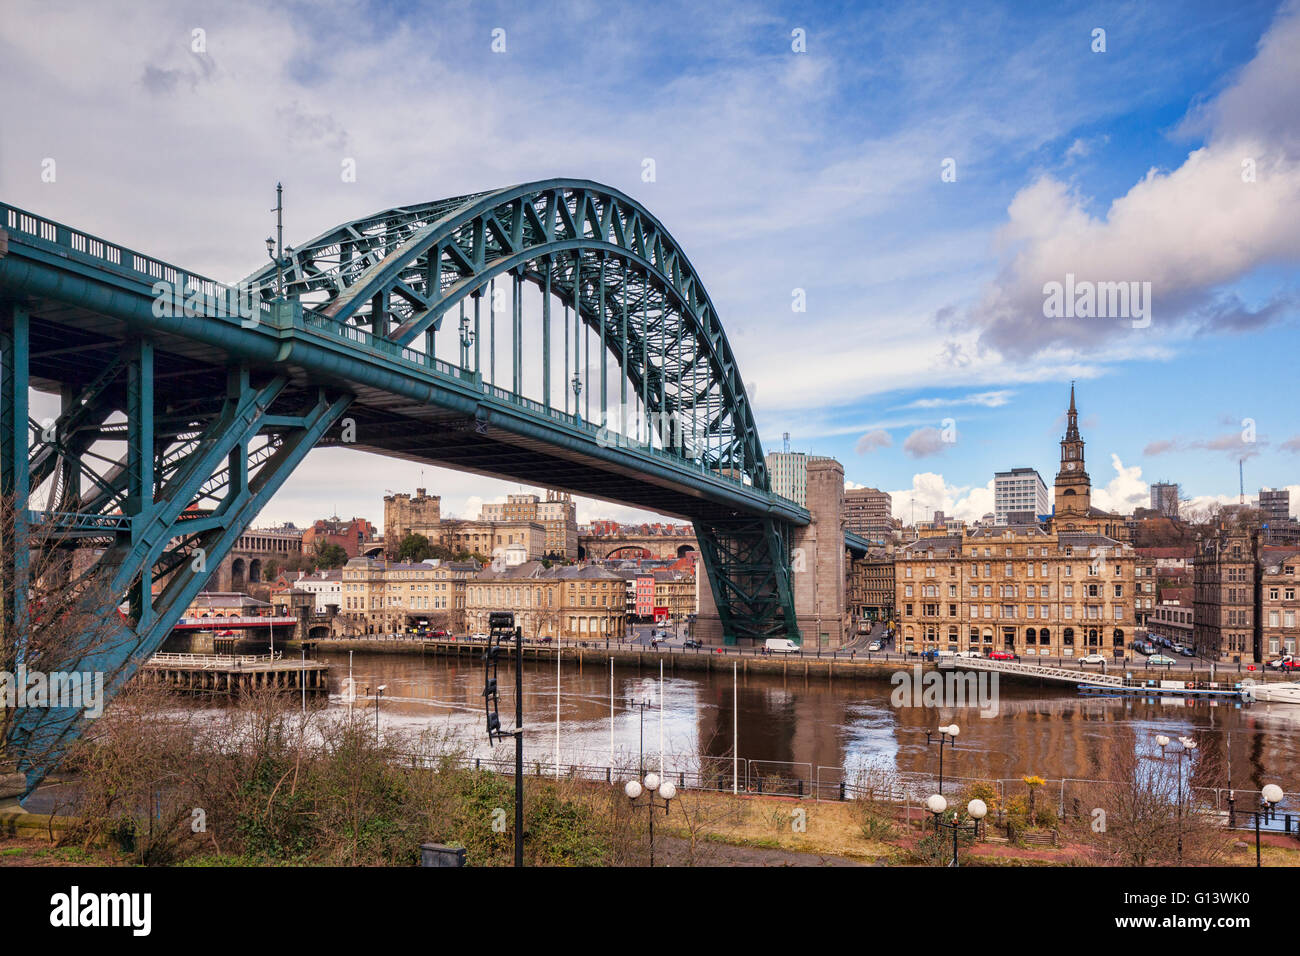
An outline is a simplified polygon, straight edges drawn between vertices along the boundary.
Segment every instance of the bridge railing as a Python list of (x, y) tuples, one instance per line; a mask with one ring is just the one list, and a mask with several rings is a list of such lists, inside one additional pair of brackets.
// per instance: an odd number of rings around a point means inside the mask
[[(7, 230), (67, 249), (78, 257), (113, 267), (112, 271), (129, 274), (148, 286), (157, 281), (168, 282), (187, 302), (192, 291), (203, 296), (205, 313), (220, 314), (223, 309), (218, 303), (230, 301), (239, 294), (235, 287), (208, 278), (0, 202), (0, 211)], [(463, 381), (475, 382), (478, 378), (473, 373), (420, 351), (386, 340), (358, 327), (339, 322), (305, 309), (302, 317), (305, 326), (362, 345), (410, 364)], [(752, 482), (704, 462), (621, 435), (616, 439), (619, 445), (635, 445), (639, 451), (741, 487), (752, 488)], [(485, 393), (508, 403), (568, 424), (594, 436), (603, 430), (601, 425), (583, 420), (577, 415), (568, 414), (496, 386), (478, 383)], [(258, 297), (257, 306), (268, 318), (272, 310), (271, 303)]]
[[(488, 396), (547, 418), (561, 422), (572, 428), (592, 436), (599, 436), (608, 429), (598, 423), (583, 419), (580, 415), (554, 408), (496, 385), (479, 381), (475, 373), (422, 352), (387, 340), (359, 327), (338, 322), (330, 317), (304, 310), (303, 321), (306, 327), (359, 344), (388, 356), (470, 384)], [(736, 477), (710, 465), (702, 459), (691, 458), (620, 433), (609, 433), (616, 447), (634, 447), (639, 451), (743, 487), (752, 488), (752, 482), (745, 477)]]
[(219, 629), (224, 627), (250, 625), (266, 626), (279, 625), (294, 625), (298, 624), (298, 618), (287, 616), (241, 616), (237, 617), (183, 617), (177, 622), (176, 627), (189, 626), (210, 627), (214, 629)]
[[(62, 224), (49, 220), (8, 204), (0, 203), (0, 221), (11, 234), (22, 234), (67, 249), (77, 258), (91, 260), (97, 265), (109, 264), (118, 274), (127, 274), (150, 286), (157, 281), (165, 281), (187, 299), (190, 292), (199, 292), (204, 299), (205, 309), (211, 307), (214, 314), (218, 311), (211, 303), (230, 300), (238, 292), (235, 287), (188, 271), (181, 268)], [(260, 312), (270, 313), (270, 302), (258, 301)]]
[(1015, 661), (1003, 661), (972, 657), (942, 658), (938, 661), (940, 669), (965, 669), (1018, 674), (1079, 683), (1101, 684), (1111, 686), (1125, 686), (1125, 679), (1118, 675), (1048, 666)]

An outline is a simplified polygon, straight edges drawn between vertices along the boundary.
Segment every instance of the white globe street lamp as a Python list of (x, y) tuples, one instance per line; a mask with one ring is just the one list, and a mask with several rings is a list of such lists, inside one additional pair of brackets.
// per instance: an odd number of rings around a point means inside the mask
[(945, 740), (949, 743), (950, 749), (954, 749), (957, 737), (960, 732), (959, 726), (954, 723), (949, 725), (938, 727), (936, 731), (926, 731), (927, 741), (927, 747), (933, 742), (933, 734), (937, 733), (939, 737), (939, 773), (938, 784), (939, 794), (943, 793), (943, 751)]
[(662, 780), (658, 774), (652, 772), (645, 775), (643, 783), (636, 780), (629, 780), (624, 787), (624, 791), (634, 808), (646, 807), (649, 821), (650, 866), (654, 867), (654, 822), (655, 810), (661, 808), (667, 814), (671, 801), (677, 797), (677, 787), (669, 780)]
[[(1275, 806), (1283, 800), (1284, 793), (1280, 786), (1273, 784), (1268, 784), (1261, 789), (1261, 801), (1263, 805), (1263, 813), (1267, 819), (1271, 821)], [(1261, 867), (1261, 835), (1260, 826), (1261, 810), (1255, 810), (1255, 828), (1257, 867)]]
[(958, 849), (958, 831), (968, 830), (978, 839), (980, 821), (987, 816), (988, 808), (984, 801), (977, 798), (968, 802), (966, 811), (972, 822), (968, 824), (957, 823), (957, 812), (954, 810), (952, 823), (942, 822), (942, 816), (948, 808), (948, 802), (942, 795), (936, 793), (927, 798), (926, 806), (933, 815), (937, 834), (941, 828), (952, 830), (953, 837), (953, 849), (951, 866), (959, 866)]

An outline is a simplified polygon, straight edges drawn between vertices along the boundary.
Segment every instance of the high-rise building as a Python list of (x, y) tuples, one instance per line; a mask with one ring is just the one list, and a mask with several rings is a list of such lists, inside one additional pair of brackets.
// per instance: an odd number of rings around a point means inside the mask
[(1150, 485), (1150, 509), (1165, 517), (1175, 519), (1179, 517), (1179, 497), (1180, 489), (1178, 483), (1158, 482)]
[(771, 480), (771, 490), (776, 493), (806, 508), (807, 484), (807, 469), (808, 459), (806, 453), (792, 452), (774, 452), (766, 455), (765, 459)]
[(1009, 471), (995, 473), (995, 496), (994, 523), (998, 525), (1008, 525), (1008, 515), (1012, 513), (1031, 513), (1035, 516), (1048, 514), (1050, 506), (1046, 485), (1035, 468), (1014, 468)]
[(1259, 508), (1264, 514), (1264, 521), (1270, 525), (1287, 523), (1290, 515), (1289, 490), (1285, 489), (1272, 490), (1268, 489), (1261, 489), (1259, 493)]
[(892, 500), (889, 494), (874, 488), (856, 488), (844, 490), (844, 502), (846, 529), (874, 541), (883, 541), (889, 538), (892, 530)]

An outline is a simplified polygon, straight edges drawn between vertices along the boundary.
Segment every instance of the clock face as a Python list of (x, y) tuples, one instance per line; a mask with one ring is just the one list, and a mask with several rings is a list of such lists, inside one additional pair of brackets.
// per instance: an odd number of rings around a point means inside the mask
[(1075, 467), (1075, 463), (1072, 461), (1066, 463), (1067, 470), (1073, 471)]

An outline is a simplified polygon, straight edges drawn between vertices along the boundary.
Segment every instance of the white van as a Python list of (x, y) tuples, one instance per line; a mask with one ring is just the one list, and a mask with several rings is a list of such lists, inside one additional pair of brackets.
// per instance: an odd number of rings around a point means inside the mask
[(785, 638), (771, 638), (766, 640), (765, 648), (768, 653), (790, 653), (800, 651), (800, 646), (791, 639)]

